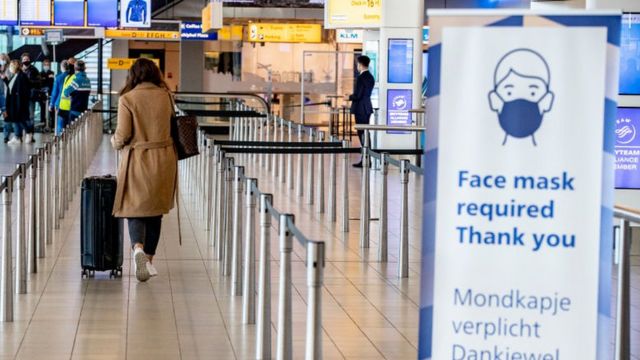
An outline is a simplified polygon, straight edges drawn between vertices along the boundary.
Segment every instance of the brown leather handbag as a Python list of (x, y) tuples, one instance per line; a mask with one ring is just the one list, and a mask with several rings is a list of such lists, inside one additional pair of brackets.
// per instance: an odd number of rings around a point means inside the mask
[(188, 115), (184, 116), (180, 116), (176, 115), (172, 96), (169, 93), (169, 95), (173, 109), (171, 121), (171, 135), (173, 139), (177, 153), (178, 160), (183, 160), (194, 156), (199, 155), (198, 137), (197, 133), (198, 125), (197, 117)]

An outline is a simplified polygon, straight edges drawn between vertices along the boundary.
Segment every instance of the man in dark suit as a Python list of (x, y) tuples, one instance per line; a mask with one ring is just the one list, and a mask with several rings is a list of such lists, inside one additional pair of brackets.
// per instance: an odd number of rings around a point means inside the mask
[[(357, 78), (354, 93), (348, 98), (352, 102), (350, 111), (355, 117), (357, 124), (369, 124), (370, 117), (373, 113), (373, 108), (371, 100), (371, 95), (375, 85), (375, 80), (373, 76), (368, 70), (370, 62), (370, 58), (366, 56), (359, 56), (357, 59), (357, 67), (360, 75)], [(358, 129), (358, 136), (362, 147), (364, 144), (364, 131)], [(362, 160), (358, 163), (353, 165), (355, 167), (362, 167)]]

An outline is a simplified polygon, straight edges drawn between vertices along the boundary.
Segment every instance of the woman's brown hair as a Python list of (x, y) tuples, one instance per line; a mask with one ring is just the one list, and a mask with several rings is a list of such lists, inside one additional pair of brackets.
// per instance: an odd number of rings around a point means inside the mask
[(138, 85), (144, 82), (148, 82), (160, 87), (168, 90), (168, 87), (164, 81), (162, 73), (156, 64), (151, 60), (144, 58), (137, 59), (129, 70), (125, 86), (120, 92), (121, 96), (131, 91)]

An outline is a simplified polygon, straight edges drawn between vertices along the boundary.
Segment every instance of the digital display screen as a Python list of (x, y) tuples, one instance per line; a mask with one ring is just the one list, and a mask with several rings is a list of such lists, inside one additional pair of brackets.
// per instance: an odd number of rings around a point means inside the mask
[(20, 0), (20, 16), (19, 23), (23, 26), (51, 26), (51, 2), (48, 0)]
[(640, 95), (640, 14), (624, 14), (622, 21), (621, 34), (620, 57), (621, 61), (620, 70), (620, 94), (629, 95)]
[(114, 28), (118, 26), (118, 0), (87, 0), (87, 25), (91, 27), (105, 27)]
[(85, 15), (84, 2), (83, 0), (54, 0), (54, 26), (73, 26), (80, 27), (84, 26)]
[(388, 56), (388, 82), (398, 84), (409, 84), (413, 82), (413, 39), (389, 39)]
[(5, 25), (12, 26), (17, 25), (18, 21), (18, 0), (0, 0), (0, 25)]
[(151, 0), (121, 0), (120, 26), (126, 28), (147, 28), (151, 27)]
[(422, 85), (422, 95), (425, 96), (426, 94), (428, 83), (428, 73), (429, 57), (429, 53), (427, 52), (423, 52), (422, 57), (422, 72), (423, 76)]
[(618, 108), (615, 135), (616, 140), (615, 145), (615, 155), (616, 159), (615, 166), (615, 187), (619, 189), (640, 189), (640, 108)]

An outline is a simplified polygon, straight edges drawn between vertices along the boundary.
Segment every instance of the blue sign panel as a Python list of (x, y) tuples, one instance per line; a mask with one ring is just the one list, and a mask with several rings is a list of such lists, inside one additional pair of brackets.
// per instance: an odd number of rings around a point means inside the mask
[(207, 41), (205, 40), (213, 41), (218, 39), (217, 32), (209, 33), (203, 33), (202, 28), (202, 22), (181, 22), (181, 40), (194, 40)]
[(620, 94), (631, 95), (640, 95), (640, 14), (625, 14), (622, 21), (620, 51), (621, 62), (620, 71)]
[(619, 108), (617, 113), (615, 134), (616, 136), (616, 145), (615, 149), (616, 159), (616, 165), (615, 182), (616, 188), (633, 189), (640, 189), (640, 108)]
[(75, 26), (80, 27), (84, 26), (84, 0), (54, 0), (54, 26)]
[(115, 28), (118, 24), (118, 0), (87, 0), (87, 25), (93, 27), (102, 27)]
[(387, 126), (410, 126), (412, 122), (410, 110), (412, 109), (412, 90), (408, 89), (389, 89), (387, 92)]
[(123, 0), (121, 3), (120, 26), (126, 28), (130, 27), (135, 28), (149, 28), (151, 25), (150, 19), (151, 19), (151, 0)]
[(44, 0), (21, 0), (19, 4), (20, 14), (20, 25), (25, 26), (51, 26), (51, 2)]
[(388, 83), (404, 84), (408, 84), (412, 83), (413, 77), (413, 39), (389, 39), (388, 54)]

